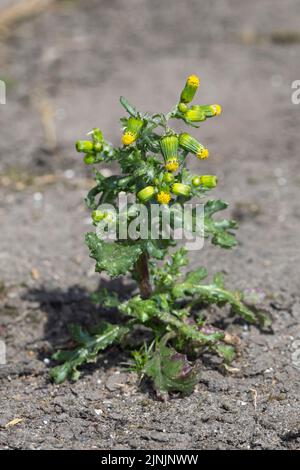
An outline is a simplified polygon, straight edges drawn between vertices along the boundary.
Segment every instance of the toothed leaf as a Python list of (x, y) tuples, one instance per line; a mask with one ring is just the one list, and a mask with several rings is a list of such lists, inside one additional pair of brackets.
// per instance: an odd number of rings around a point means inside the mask
[(116, 277), (127, 273), (132, 267), (142, 253), (142, 249), (139, 243), (131, 244), (126, 244), (125, 242), (111, 243), (99, 239), (96, 233), (90, 232), (85, 235), (86, 243), (90, 251), (90, 257), (96, 260), (96, 266), (95, 270), (98, 272), (105, 271), (112, 277)]
[(157, 346), (152, 358), (147, 363), (144, 370), (145, 374), (153, 380), (154, 388), (159, 392), (180, 392), (184, 394), (189, 394), (193, 392), (195, 386), (198, 381), (198, 372), (196, 366), (192, 367), (187, 360), (187, 356), (177, 352), (174, 348), (167, 346), (161, 342)]

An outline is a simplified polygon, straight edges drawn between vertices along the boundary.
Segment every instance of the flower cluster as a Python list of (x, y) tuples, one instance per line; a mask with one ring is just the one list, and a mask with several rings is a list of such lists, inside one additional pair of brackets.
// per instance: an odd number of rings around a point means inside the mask
[[(126, 107), (131, 117), (121, 120), (124, 124), (121, 140), (123, 147), (109, 153), (110, 159), (122, 157), (120, 162), (122, 169), (126, 168), (128, 173), (132, 172), (131, 163), (138, 155), (141, 159), (140, 164), (143, 169), (147, 165), (147, 161), (152, 163), (146, 171), (143, 185), (142, 174), (134, 168), (134, 174), (140, 175), (134, 181), (135, 192), (139, 201), (145, 203), (150, 203), (168, 204), (180, 200), (191, 198), (215, 187), (218, 179), (213, 175), (193, 175), (188, 171), (186, 166), (188, 153), (194, 155), (200, 160), (208, 159), (209, 153), (208, 149), (194, 137), (186, 132), (178, 134), (167, 125), (166, 117), (142, 115), (127, 103)], [(186, 83), (181, 93), (179, 102), (167, 118), (181, 119), (188, 124), (204, 121), (208, 118), (219, 115), (221, 111), (220, 105), (193, 105), (188, 107), (195, 96), (201, 80), (195, 75), (191, 75), (187, 79)], [(85, 153), (84, 162), (88, 164), (98, 163), (107, 157), (103, 150), (108, 144), (104, 139), (99, 129), (93, 129), (92, 134), (92, 141), (78, 141), (76, 145), (77, 151)], [(165, 131), (159, 135), (153, 130), (160, 127)], [(163, 161), (158, 161), (155, 156), (160, 153)]]
[(101, 153), (103, 150), (103, 144), (104, 142), (103, 135), (100, 129), (96, 128), (90, 133), (92, 136), (92, 141), (80, 140), (76, 142), (76, 149), (78, 152), (85, 153), (84, 159), (84, 163), (88, 165), (98, 163), (103, 160)]

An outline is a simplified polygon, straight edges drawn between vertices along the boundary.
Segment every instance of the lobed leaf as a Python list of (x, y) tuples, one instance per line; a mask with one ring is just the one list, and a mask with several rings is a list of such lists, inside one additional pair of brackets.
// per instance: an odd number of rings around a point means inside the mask
[(116, 242), (110, 243), (99, 239), (96, 233), (90, 232), (85, 236), (86, 243), (90, 251), (90, 257), (96, 260), (96, 265), (95, 270), (98, 272), (106, 271), (111, 277), (116, 277), (126, 273), (131, 270), (142, 252), (141, 245), (137, 242), (130, 244), (123, 242)]
[(217, 212), (225, 209), (229, 206), (225, 201), (219, 200), (211, 200), (207, 201), (204, 207), (204, 228), (205, 236), (212, 235), (212, 243), (221, 247), (226, 248), (231, 248), (237, 244), (234, 234), (230, 231), (237, 229), (237, 223), (233, 220), (226, 220), (216, 221), (211, 217)]
[(193, 392), (195, 386), (198, 381), (198, 370), (196, 366), (192, 367), (189, 363), (186, 356), (177, 352), (174, 348), (165, 345), (162, 340), (157, 346), (152, 358), (147, 362), (144, 370), (145, 374), (153, 380), (155, 390), (159, 392), (180, 392), (184, 394), (189, 394)]
[(51, 369), (50, 374), (55, 383), (61, 383), (67, 379), (76, 380), (79, 378), (80, 374), (78, 367), (87, 362), (91, 362), (95, 361), (99, 352), (104, 349), (122, 336), (127, 331), (125, 327), (110, 324), (106, 322), (103, 322), (97, 326), (92, 334), (77, 325), (73, 325), (71, 328), (71, 335), (73, 338), (79, 345), (74, 351), (58, 351), (51, 357), (55, 360), (64, 363)]

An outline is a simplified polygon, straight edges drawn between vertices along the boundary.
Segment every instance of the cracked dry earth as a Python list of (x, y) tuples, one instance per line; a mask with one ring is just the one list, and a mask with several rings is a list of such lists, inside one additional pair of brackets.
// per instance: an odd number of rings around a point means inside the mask
[[(15, 25), (8, 35), (1, 38), (0, 51), (2, 68), (7, 84), (7, 104), (0, 107), (0, 170), (0, 336), (7, 344), (7, 365), (0, 365), (0, 449), (298, 449), (300, 442), (300, 404), (299, 395), (300, 349), (299, 239), (300, 219), (299, 199), (300, 191), (300, 107), (291, 103), (291, 82), (299, 78), (299, 44), (300, 9), (297, 0), (205, 1), (154, 0), (90, 1), (54, 2), (52, 7)], [(240, 245), (232, 251), (225, 252), (206, 244), (204, 250), (192, 255), (192, 265), (203, 263), (212, 273), (223, 269), (230, 287), (262, 287), (267, 293), (274, 321), (272, 332), (266, 333), (228, 317), (226, 309), (207, 311), (211, 322), (224, 319), (227, 328), (241, 337), (243, 350), (235, 362), (236, 373), (223, 375), (214, 362), (204, 359), (198, 386), (194, 394), (186, 398), (174, 397), (166, 403), (156, 401), (147, 383), (138, 388), (137, 378), (119, 365), (129, 357), (114, 347), (100, 357), (97, 364), (85, 367), (80, 381), (56, 386), (49, 381), (48, 372), (52, 352), (58, 347), (70, 345), (67, 330), (69, 321), (92, 325), (102, 314), (90, 303), (89, 294), (99, 286), (107, 286), (109, 280), (96, 274), (83, 242), (83, 234), (89, 227), (89, 216), (82, 199), (93, 183), (73, 149), (73, 142), (97, 124), (115, 144), (119, 138), (118, 119), (120, 111), (117, 99), (121, 93), (143, 110), (167, 109), (176, 100), (178, 91), (188, 73), (200, 73), (202, 80), (198, 98), (203, 102), (220, 102), (225, 110), (221, 117), (203, 124), (197, 134), (210, 149), (211, 158), (202, 164), (201, 172), (218, 174), (220, 183), (215, 194), (231, 203), (228, 214), (238, 219)], [(131, 289), (126, 280), (109, 284), (124, 293)], [(198, 164), (191, 160), (196, 172)]]

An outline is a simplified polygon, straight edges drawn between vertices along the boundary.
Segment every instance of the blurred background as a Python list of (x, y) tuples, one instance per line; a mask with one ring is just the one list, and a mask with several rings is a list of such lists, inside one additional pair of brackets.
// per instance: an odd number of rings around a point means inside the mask
[[(176, 102), (187, 76), (193, 73), (200, 76), (201, 84), (195, 102), (202, 104), (218, 102), (222, 105), (223, 112), (220, 118), (205, 122), (195, 134), (210, 150), (211, 158), (204, 163), (190, 161), (196, 172), (218, 174), (220, 183), (215, 194), (231, 202), (231, 212), (241, 223), (240, 239), (257, 259), (256, 270), (263, 270), (271, 286), (273, 280), (269, 278), (280, 262), (285, 273), (287, 255), (293, 260), (297, 251), (300, 210), (298, 205), (299, 187), (300, 106), (291, 103), (292, 82), (300, 78), (299, 62), (300, 44), (300, 3), (296, 0), (254, 0), (250, 2), (235, 0), (90, 0), (0, 0), (0, 79), (6, 83), (6, 104), (0, 104), (1, 236), (1, 274), (8, 281), (31, 279), (31, 270), (36, 268), (41, 278), (65, 277), (70, 283), (70, 275), (82, 280), (81, 268), (92, 269), (81, 238), (90, 221), (82, 202), (83, 196), (92, 185), (90, 168), (84, 168), (81, 156), (74, 151), (74, 142), (96, 126), (102, 128), (106, 138), (116, 144), (120, 141), (119, 118), (123, 112), (119, 104), (119, 96), (124, 95), (141, 111), (167, 111)], [(274, 240), (276, 249), (270, 250), (270, 238)], [(232, 264), (235, 255), (226, 255)]]

